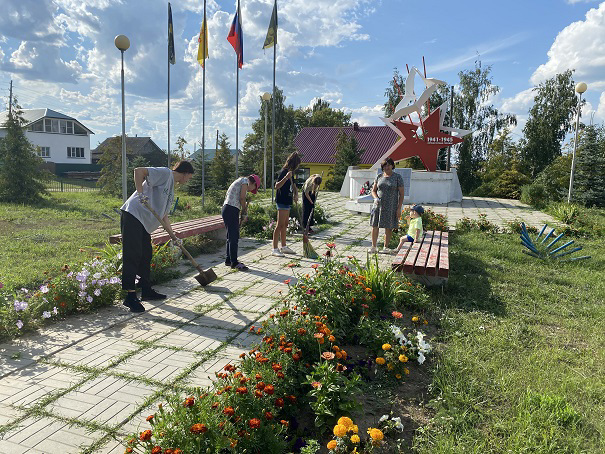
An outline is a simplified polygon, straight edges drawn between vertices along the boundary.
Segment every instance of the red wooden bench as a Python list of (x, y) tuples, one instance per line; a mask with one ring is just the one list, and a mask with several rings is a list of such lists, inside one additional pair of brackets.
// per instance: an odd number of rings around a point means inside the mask
[[(207, 233), (220, 230), (225, 228), (224, 222), (221, 215), (215, 215), (217, 216), (212, 216), (172, 223), (172, 229), (178, 237), (183, 238), (195, 235)], [(161, 226), (151, 234), (152, 243), (157, 244), (162, 244), (170, 241), (170, 236)], [(121, 234), (120, 234), (110, 236), (110, 243), (116, 244), (121, 242)]]
[(445, 283), (449, 275), (449, 265), (448, 232), (434, 231), (427, 231), (424, 235), (422, 241), (418, 243), (414, 243), (406, 242), (395, 258), (392, 264), (393, 270), (405, 273), (411, 278), (419, 281), (427, 285), (436, 285)]

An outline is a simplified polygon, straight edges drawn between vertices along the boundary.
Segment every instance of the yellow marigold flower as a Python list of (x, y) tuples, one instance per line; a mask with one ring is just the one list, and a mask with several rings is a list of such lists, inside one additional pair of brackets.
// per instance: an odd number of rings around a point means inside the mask
[(355, 435), (351, 436), (351, 442), (355, 443), (359, 443), (360, 441), (360, 437), (358, 435)]
[(355, 434), (359, 433), (358, 432), (358, 427), (357, 425), (353, 425), (351, 429), (351, 431)]
[(337, 422), (338, 425), (342, 425), (346, 427), (348, 431), (349, 430), (350, 430), (353, 425), (353, 421), (348, 417), (340, 417)]
[(369, 434), (373, 441), (379, 441), (383, 440), (384, 436), (383, 432), (381, 430), (374, 428), (369, 428), (368, 430), (368, 434)]
[(401, 374), (397, 374), (394, 376), (398, 379), (401, 379), (402, 377), (402, 375)]
[(404, 373), (407, 375), (409, 375), (410, 372), (408, 368), (404, 368)]
[(399, 361), (403, 363), (407, 362), (408, 361), (408, 357), (403, 354), (399, 355)]
[(380, 365), (384, 365), (386, 362), (386, 360), (385, 359), (381, 357), (377, 357), (375, 361), (376, 363)]
[(419, 321), (419, 317), (417, 316), (413, 316), (412, 318), (412, 322), (417, 322)]
[(388, 363), (387, 368), (389, 369), (387, 370), (392, 370), (394, 369), (394, 365), (392, 363)]
[(391, 349), (391, 345), (387, 343), (386, 343), (382, 345), (382, 349), (386, 351)]
[(346, 435), (347, 431), (347, 427), (341, 424), (337, 424), (334, 428), (333, 430), (333, 434), (338, 437), (342, 437)]
[(332, 439), (329, 443), (328, 441), (327, 448), (330, 450), (332, 450), (336, 448), (337, 446), (337, 441), (333, 440)]

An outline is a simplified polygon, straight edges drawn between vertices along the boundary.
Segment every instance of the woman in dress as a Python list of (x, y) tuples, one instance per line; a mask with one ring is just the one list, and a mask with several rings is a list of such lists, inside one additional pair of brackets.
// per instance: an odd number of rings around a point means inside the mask
[(375, 180), (371, 191), (374, 201), (371, 212), (370, 223), (372, 227), (372, 246), (368, 250), (369, 253), (377, 253), (376, 247), (380, 228), (385, 228), (384, 248), (380, 253), (392, 253), (388, 246), (392, 234), (392, 230), (398, 227), (398, 221), (401, 215), (401, 211), (404, 198), (404, 187), (403, 178), (398, 174), (394, 172), (395, 164), (391, 158), (387, 158), (381, 164), (381, 168), (383, 173), (378, 175)]
[[(277, 217), (277, 223), (273, 235), (273, 249), (272, 256), (284, 257), (284, 254), (295, 254), (295, 252), (286, 245), (286, 237), (290, 211), (293, 201), (298, 201), (298, 191), (296, 186), (293, 181), (293, 175), (300, 164), (301, 160), (299, 153), (293, 152), (287, 159), (281, 171), (275, 184), (276, 194), (275, 200), (278, 212)], [(278, 243), (281, 239), (281, 249), (278, 249)]]

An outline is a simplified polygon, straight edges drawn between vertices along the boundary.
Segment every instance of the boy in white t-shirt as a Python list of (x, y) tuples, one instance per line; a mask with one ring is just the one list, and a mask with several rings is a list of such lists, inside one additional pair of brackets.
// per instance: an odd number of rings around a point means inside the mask
[(418, 242), (422, 239), (423, 233), (422, 218), (421, 216), (424, 212), (424, 208), (420, 205), (414, 205), (410, 211), (410, 224), (408, 229), (407, 236), (402, 236), (399, 244), (393, 252), (396, 254), (399, 252), (403, 245), (407, 241), (412, 242)]

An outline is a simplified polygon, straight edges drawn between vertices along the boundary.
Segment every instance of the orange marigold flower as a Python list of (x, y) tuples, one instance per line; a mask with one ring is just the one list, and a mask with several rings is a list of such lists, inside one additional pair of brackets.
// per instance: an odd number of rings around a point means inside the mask
[(259, 390), (263, 390), (264, 389), (266, 385), (265, 383), (261, 381), (262, 382), (258, 382), (255, 387)]
[(297, 331), (299, 335), (303, 335), (306, 334), (306, 330), (303, 328), (299, 328)]
[(255, 393), (255, 397), (260, 398), (263, 396), (262, 391), (258, 390), (255, 390), (254, 395)]
[(342, 359), (346, 360), (347, 358), (347, 352), (345, 350), (341, 350), (341, 352), (340, 352), (342, 355)]
[(248, 424), (250, 428), (254, 429), (259, 428), (261, 424), (261, 420), (257, 418), (250, 419)]
[(337, 359), (342, 359), (342, 353), (340, 352), (336, 352), (335, 355)]
[(151, 422), (153, 419), (155, 415), (153, 414), (151, 415), (149, 415), (146, 419), (147, 422)]
[(261, 380), (262, 379), (262, 375), (260, 373), (256, 373), (255, 376), (255, 377), (257, 380)]
[(333, 351), (335, 352), (339, 352), (340, 350), (340, 348), (336, 345), (335, 344), (332, 348)]
[(242, 352), (239, 356), (239, 358), (244, 358), (246, 354), (245, 351), (243, 354)]
[(247, 387), (239, 387), (236, 389), (236, 393), (241, 394), (247, 394), (248, 392), (248, 391)]
[(150, 430), (146, 430), (140, 433), (139, 439), (142, 441), (148, 441), (152, 436), (152, 431)]
[(274, 416), (273, 415), (270, 411), (266, 411), (264, 414), (265, 419), (270, 420), (272, 420)]
[(159, 446), (154, 446), (151, 451), (151, 454), (162, 454), (162, 448)]
[(315, 270), (317, 270), (319, 266), (318, 264), (314, 264), (310, 267), (313, 268)]
[(274, 386), (270, 384), (268, 385), (266, 385), (263, 390), (266, 394), (271, 395), (274, 393)]
[(295, 403), (297, 399), (296, 396), (292, 395), (289, 395), (285, 397), (292, 403)]
[(285, 420), (280, 420), (280, 424), (281, 424), (286, 427), (290, 426), (289, 425), (289, 421)]
[(283, 407), (285, 403), (283, 398), (279, 398), (275, 400), (275, 406), (282, 408)]
[(327, 360), (331, 360), (334, 359), (335, 356), (334, 353), (330, 352), (323, 352), (321, 356), (323, 356), (321, 357)]
[(399, 319), (403, 317), (403, 314), (402, 313), (397, 311), (393, 311), (392, 314), (392, 316)]
[(283, 370), (282, 369), (282, 368), (281, 364), (277, 363), (273, 363), (272, 365), (272, 369), (275, 371)]
[(371, 293), (372, 291), (372, 289), (368, 287), (366, 287), (365, 290), (367, 293)]
[(321, 382), (315, 381), (311, 383), (311, 386), (316, 389), (320, 389), (322, 385), (321, 386)]
[(285, 283), (283, 284), (289, 285), (291, 281), (292, 280), (288, 279), (283, 281)]
[(223, 411), (224, 414), (228, 416), (233, 416), (235, 412), (236, 411), (232, 408), (234, 407), (228, 406), (230, 407), (226, 407)]
[(131, 447), (128, 447), (127, 449), (126, 447), (125, 454), (128, 454), (133, 453), (133, 449)]
[(294, 361), (299, 361), (301, 359), (301, 355), (300, 352), (298, 352), (294, 354), (293, 353), (292, 357)]
[(276, 375), (277, 377), (281, 379), (285, 378), (285, 376), (283, 372), (279, 371), (278, 371)]
[(320, 339), (324, 337), (324, 333), (320, 332), (314, 334), (314, 338)]
[(334, 450), (337, 446), (337, 442), (336, 440), (332, 440), (328, 442), (327, 447), (330, 450)]
[(204, 424), (199, 423), (192, 425), (190, 429), (190, 432), (194, 434), (201, 434), (207, 432), (208, 430), (207, 426)]
[(193, 397), (189, 397), (184, 401), (183, 405), (187, 408), (189, 408), (193, 406), (195, 402), (195, 400)]
[(335, 341), (335, 337), (332, 335), (330, 335), (328, 339), (330, 342), (334, 342)]

